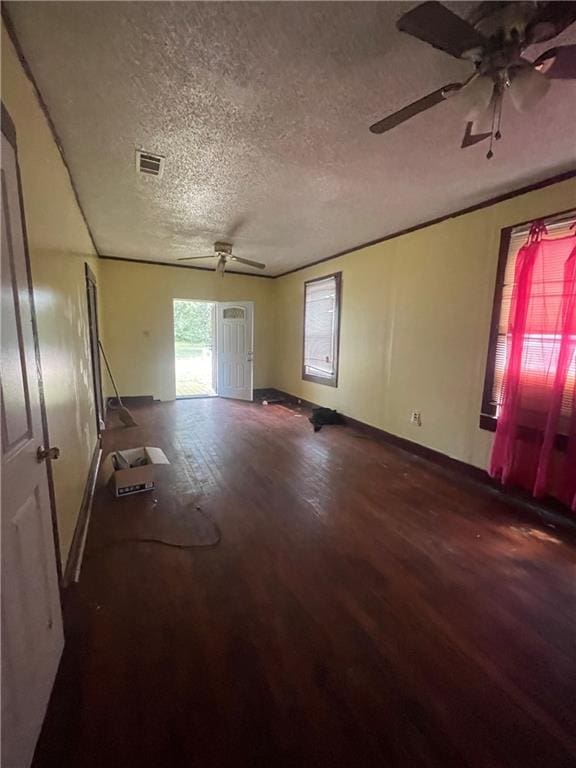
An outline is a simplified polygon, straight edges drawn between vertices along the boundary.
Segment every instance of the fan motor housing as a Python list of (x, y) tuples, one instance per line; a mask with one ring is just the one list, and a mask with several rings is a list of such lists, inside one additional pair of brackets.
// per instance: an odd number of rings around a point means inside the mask
[(232, 244), (224, 242), (219, 242), (219, 241), (214, 244), (214, 249), (216, 254), (224, 254), (228, 256), (232, 254)]

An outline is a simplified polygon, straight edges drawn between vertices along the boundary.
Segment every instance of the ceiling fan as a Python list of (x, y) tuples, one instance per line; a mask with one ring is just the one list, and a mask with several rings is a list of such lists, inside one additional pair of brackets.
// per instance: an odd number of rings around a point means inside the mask
[(232, 244), (218, 241), (214, 243), (214, 254), (210, 256), (193, 256), (180, 258), (176, 260), (183, 261), (211, 258), (217, 258), (216, 271), (222, 275), (224, 274), (228, 260), (234, 261), (259, 269), (265, 269), (266, 265), (260, 262), (239, 257), (232, 254)]
[(520, 111), (529, 110), (545, 96), (550, 86), (550, 79), (576, 79), (576, 45), (564, 45), (548, 50), (533, 61), (523, 58), (524, 51), (531, 45), (551, 40), (576, 21), (576, 2), (482, 2), (467, 21), (438, 2), (423, 2), (400, 17), (397, 28), (457, 58), (469, 60), (476, 69), (464, 82), (449, 83), (370, 126), (371, 133), (381, 134), (449, 98), (457, 96), (461, 100), (467, 123), (461, 147), (465, 148), (489, 138), (490, 146), (487, 157), (491, 159), (493, 140), (501, 137), (500, 127), (504, 95), (507, 91), (515, 108)]

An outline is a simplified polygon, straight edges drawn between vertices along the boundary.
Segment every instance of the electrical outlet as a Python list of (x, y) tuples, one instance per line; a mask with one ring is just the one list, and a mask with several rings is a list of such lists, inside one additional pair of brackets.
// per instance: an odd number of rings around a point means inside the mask
[(410, 422), (418, 426), (421, 426), (422, 422), (421, 417), (421, 412), (419, 411), (412, 411), (410, 419)]

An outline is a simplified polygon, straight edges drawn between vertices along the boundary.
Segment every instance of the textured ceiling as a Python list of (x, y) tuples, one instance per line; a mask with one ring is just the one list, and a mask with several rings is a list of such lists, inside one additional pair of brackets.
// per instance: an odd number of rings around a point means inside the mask
[[(369, 133), (368, 126), (385, 114), (469, 72), (471, 67), (395, 30), (395, 20), (413, 4), (390, 2), (287, 3), (13, 2), (7, 5), (19, 40), (55, 124), (100, 254), (170, 262), (181, 256), (209, 254), (216, 239), (232, 238), (238, 255), (267, 262), (269, 274), (277, 274), (572, 168), (575, 161), (576, 83), (555, 82), (541, 109), (524, 117), (505, 105), (503, 135), (492, 161), (485, 160), (485, 145), (459, 150), (464, 120), (456, 98), (381, 137)], [(165, 173), (160, 180), (135, 173), (135, 147), (166, 155)], [(474, 3), (445, 3), (464, 15)], [(556, 41), (576, 42), (574, 27)]]

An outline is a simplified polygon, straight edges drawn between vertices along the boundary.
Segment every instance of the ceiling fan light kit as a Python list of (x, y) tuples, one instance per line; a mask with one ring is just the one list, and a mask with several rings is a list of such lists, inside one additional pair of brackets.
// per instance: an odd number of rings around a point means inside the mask
[(431, 0), (417, 6), (401, 16), (397, 23), (398, 29), (456, 58), (470, 61), (476, 70), (464, 83), (451, 83), (414, 102), (370, 126), (371, 133), (381, 134), (449, 98), (458, 97), (467, 124), (461, 147), (466, 148), (489, 138), (488, 160), (493, 156), (493, 141), (500, 139), (503, 102), (509, 90), (511, 104), (520, 112), (529, 111), (547, 95), (553, 79), (576, 79), (576, 45), (565, 45), (550, 49), (532, 61), (523, 56), (529, 46), (553, 39), (576, 21), (576, 2), (481, 2), (467, 21), (438, 2)]
[(462, 110), (469, 121), (475, 121), (487, 110), (492, 100), (494, 89), (492, 81), (488, 78), (483, 76), (474, 76), (470, 83), (463, 87), (460, 99)]

